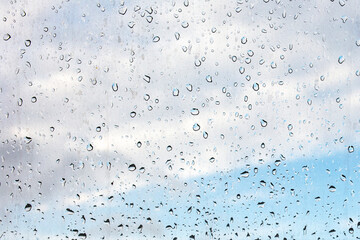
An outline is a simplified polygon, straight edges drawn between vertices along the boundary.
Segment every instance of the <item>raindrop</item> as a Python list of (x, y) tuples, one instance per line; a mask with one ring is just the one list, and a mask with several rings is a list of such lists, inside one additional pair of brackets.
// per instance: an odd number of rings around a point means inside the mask
[(153, 42), (155, 42), (155, 43), (160, 41), (160, 37), (158, 36), (154, 36), (153, 38)]
[(191, 115), (198, 115), (199, 114), (199, 110), (196, 108), (192, 108), (190, 112), (191, 112)]
[(193, 88), (194, 87), (190, 84), (187, 84), (186, 87), (189, 92), (191, 92)]
[(32, 205), (28, 203), (28, 204), (25, 205), (25, 211), (27, 212), (31, 211), (32, 207)]
[(181, 26), (184, 28), (186, 28), (190, 25), (189, 24), (187, 21), (183, 21), (185, 22), (182, 22)]
[(354, 151), (354, 147), (352, 146), (348, 146), (348, 151), (349, 153), (353, 153)]
[(151, 77), (147, 75), (146, 74), (143, 78), (143, 80), (147, 82), (148, 83), (150, 83)]
[(130, 113), (130, 117), (133, 118), (136, 116), (136, 112), (133, 111)]
[(31, 45), (31, 40), (25, 40), (25, 46), (28, 47)]
[(112, 85), (112, 89), (114, 92), (118, 91), (118, 84), (117, 83), (113, 83)]
[(212, 163), (215, 162), (215, 158), (213, 157), (212, 156), (209, 160), (211, 164)]
[(245, 171), (241, 173), (240, 176), (244, 178), (250, 177), (249, 176), (249, 172), (247, 171)]
[(336, 191), (336, 187), (332, 185), (329, 187), (329, 191), (331, 192), (335, 192)]
[(260, 122), (262, 127), (266, 127), (267, 125), (267, 121), (263, 119), (261, 119)]
[(258, 83), (254, 83), (252, 87), (254, 91), (258, 91), (259, 89), (259, 84)]
[(341, 64), (345, 61), (345, 58), (342, 56), (341, 55), (338, 59), (338, 63)]
[(135, 164), (131, 164), (128, 166), (128, 170), (131, 171), (135, 171), (136, 169), (136, 165)]
[(179, 40), (180, 37), (180, 33), (176, 32), (175, 35), (176, 40)]
[(175, 88), (174, 88), (172, 92), (173, 96), (179, 96), (179, 89)]
[(200, 129), (200, 125), (197, 123), (196, 122), (193, 126), (193, 130), (195, 131), (199, 131)]
[(210, 83), (212, 82), (212, 76), (208, 75), (206, 77), (206, 81)]
[(8, 33), (4, 35), (3, 38), (4, 41), (7, 41), (11, 38), (10, 33), (9, 35)]
[(87, 151), (92, 151), (93, 149), (93, 145), (92, 144), (88, 144), (86, 147)]
[(20, 13), (21, 16), (24, 17), (26, 16), (26, 12), (23, 10), (21, 10)]
[(123, 7), (118, 10), (119, 14), (124, 15), (125, 15), (127, 11), (127, 7)]
[(23, 100), (24, 99), (20, 98), (18, 100), (18, 106), (22, 106), (23, 102)]

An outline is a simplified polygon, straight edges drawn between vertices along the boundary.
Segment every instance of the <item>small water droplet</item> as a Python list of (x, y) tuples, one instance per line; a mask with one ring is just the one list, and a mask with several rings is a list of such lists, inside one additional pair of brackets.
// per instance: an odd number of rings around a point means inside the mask
[(260, 121), (262, 127), (266, 127), (267, 125), (268, 124), (266, 120), (262, 119)]
[(136, 116), (136, 112), (133, 111), (130, 113), (130, 117), (133, 118)]
[(183, 21), (185, 22), (182, 22), (181, 26), (184, 28), (186, 28), (190, 25), (189, 24), (187, 21)]
[(254, 91), (258, 91), (259, 89), (259, 84), (258, 83), (254, 83), (252, 87)]
[(196, 122), (193, 126), (193, 130), (195, 131), (199, 131), (200, 129), (200, 125), (197, 123)]
[(180, 33), (176, 32), (175, 35), (176, 40), (179, 40), (180, 37)]
[(211, 75), (207, 75), (206, 77), (206, 81), (210, 83), (212, 82), (212, 76)]
[(112, 85), (112, 89), (114, 92), (118, 91), (118, 84), (117, 83), (113, 83)]
[(212, 157), (209, 159), (210, 163), (212, 163), (216, 160), (214, 159), (216, 158)]
[(338, 63), (341, 64), (345, 61), (345, 58), (342, 56), (341, 55), (338, 59)]
[(3, 38), (4, 41), (7, 41), (11, 38), (10, 33), (9, 35), (8, 33), (4, 35)]
[(155, 42), (155, 43), (160, 41), (160, 37), (158, 36), (154, 36), (153, 38), (153, 42)]
[(127, 11), (127, 7), (123, 7), (118, 10), (119, 14), (124, 15), (125, 15)]
[(87, 151), (92, 151), (93, 149), (93, 145), (92, 144), (88, 144), (86, 147)]
[(146, 74), (143, 78), (143, 80), (147, 82), (148, 83), (150, 83), (151, 77), (147, 75)]
[(196, 108), (192, 108), (190, 112), (191, 112), (191, 115), (198, 115), (199, 114), (199, 110)]
[(25, 45), (26, 47), (30, 47), (31, 43), (31, 40), (25, 40)]
[(349, 153), (353, 153), (354, 151), (354, 147), (352, 146), (348, 146), (348, 151)]
[(179, 96), (179, 89), (175, 88), (174, 88), (172, 92), (173, 96)]

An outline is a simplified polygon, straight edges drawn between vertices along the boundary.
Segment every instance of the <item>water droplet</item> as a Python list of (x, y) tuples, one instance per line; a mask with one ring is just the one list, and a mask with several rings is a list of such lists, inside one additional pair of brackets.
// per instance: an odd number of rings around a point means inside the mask
[(31, 43), (31, 40), (25, 40), (25, 45), (26, 47), (30, 47)]
[(23, 100), (24, 99), (20, 98), (18, 100), (18, 106), (22, 106), (23, 102)]
[(187, 21), (183, 21), (185, 22), (182, 22), (181, 26), (184, 28), (186, 28), (190, 25), (189, 24)]
[(275, 62), (271, 62), (271, 68), (274, 69), (278, 66), (277, 65)]
[(200, 125), (197, 123), (196, 122), (193, 126), (193, 130), (195, 131), (199, 131), (200, 129)]
[(136, 169), (136, 165), (135, 164), (131, 164), (128, 166), (128, 170), (131, 171), (135, 171)]
[(199, 110), (196, 108), (192, 108), (190, 112), (191, 112), (191, 115), (198, 115), (199, 114)]
[(249, 172), (247, 171), (245, 171), (241, 173), (240, 176), (244, 178), (250, 177), (249, 176)]
[(293, 125), (291, 124), (289, 124), (287, 128), (288, 128), (289, 132), (290, 131), (293, 129)]
[(186, 87), (189, 92), (191, 92), (193, 88), (194, 87), (190, 84), (187, 84)]
[(150, 83), (151, 77), (147, 75), (146, 74), (143, 78), (143, 80), (147, 82), (148, 83)]
[(20, 13), (21, 16), (24, 17), (26, 16), (26, 12), (23, 10), (21, 10)]
[(239, 71), (242, 75), (245, 71), (245, 68), (244, 67), (240, 67), (239, 70)]
[(172, 92), (173, 96), (179, 96), (179, 89), (175, 88), (174, 88)]
[(96, 132), (101, 132), (101, 127), (99, 126), (97, 127), (96, 128)]
[(206, 139), (208, 138), (208, 134), (205, 130), (203, 133), (203, 138)]
[(242, 37), (241, 39), (241, 43), (244, 44), (248, 43), (247, 42), (247, 38), (246, 37)]
[(170, 145), (168, 145), (166, 149), (167, 149), (168, 152), (172, 151), (172, 146)]
[(357, 47), (360, 47), (360, 39), (358, 39), (355, 43)]
[(4, 41), (7, 41), (11, 38), (10, 33), (9, 35), (8, 33), (4, 35), (3, 38)]
[(31, 98), (31, 102), (33, 103), (37, 102), (37, 98), (35, 96)]
[(254, 83), (252, 87), (254, 91), (258, 91), (259, 89), (259, 84), (258, 83)]
[(160, 37), (158, 36), (154, 36), (153, 38), (153, 42), (155, 42), (155, 43), (160, 41)]
[(136, 112), (133, 111), (130, 113), (130, 117), (133, 118), (136, 116)]
[(331, 192), (335, 192), (336, 191), (336, 187), (332, 185), (329, 187), (329, 191)]
[(212, 163), (216, 160), (214, 159), (216, 158), (212, 157), (209, 159), (210, 163)]
[(354, 151), (354, 147), (352, 146), (348, 146), (348, 151), (349, 153), (353, 153)]
[(176, 32), (175, 31), (175, 36), (176, 40), (179, 40), (180, 36), (180, 33)]
[(124, 15), (125, 15), (127, 11), (127, 7), (123, 7), (118, 10), (119, 14)]
[(32, 207), (32, 205), (28, 203), (28, 204), (25, 205), (25, 211), (27, 212), (31, 211)]
[(210, 83), (212, 82), (212, 76), (208, 75), (206, 77), (206, 81)]
[(262, 119), (260, 121), (262, 127), (266, 127), (267, 125), (268, 124), (266, 120)]
[(87, 151), (92, 151), (93, 149), (93, 145), (92, 144), (88, 144), (86, 147)]
[(118, 84), (117, 83), (113, 83), (112, 85), (112, 89), (114, 92), (118, 91)]
[(341, 55), (338, 59), (338, 63), (341, 64), (345, 61), (345, 58), (342, 56)]

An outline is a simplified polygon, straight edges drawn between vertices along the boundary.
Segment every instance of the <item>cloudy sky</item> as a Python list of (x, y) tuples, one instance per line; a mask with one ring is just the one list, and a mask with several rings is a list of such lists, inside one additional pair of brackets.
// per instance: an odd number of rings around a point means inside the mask
[(0, 5), (0, 167), (0, 239), (238, 239), (359, 239), (360, 235), (360, 157), (360, 2), (355, 0), (189, 0), (155, 1), (1, 0)]

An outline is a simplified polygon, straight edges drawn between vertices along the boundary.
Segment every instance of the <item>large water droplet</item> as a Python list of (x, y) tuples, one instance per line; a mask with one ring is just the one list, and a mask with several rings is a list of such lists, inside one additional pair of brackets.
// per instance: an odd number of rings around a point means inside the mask
[(160, 41), (160, 37), (158, 36), (154, 36), (153, 38), (153, 42), (155, 42), (155, 43)]
[(25, 211), (27, 212), (31, 211), (32, 207), (32, 205), (28, 203), (28, 204), (25, 205)]
[(128, 170), (131, 171), (135, 171), (136, 169), (136, 165), (135, 164), (131, 164), (128, 166)]

